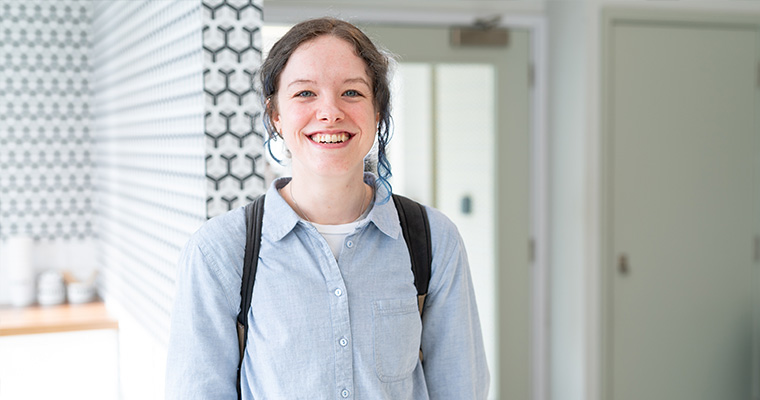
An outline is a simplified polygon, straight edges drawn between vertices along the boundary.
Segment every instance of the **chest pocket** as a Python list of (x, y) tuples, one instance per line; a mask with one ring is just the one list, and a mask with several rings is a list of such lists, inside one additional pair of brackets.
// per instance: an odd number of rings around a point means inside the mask
[(378, 300), (373, 302), (373, 327), (374, 353), (377, 375), (382, 382), (393, 382), (402, 380), (410, 377), (418, 362), (422, 327), (416, 296), (406, 299)]

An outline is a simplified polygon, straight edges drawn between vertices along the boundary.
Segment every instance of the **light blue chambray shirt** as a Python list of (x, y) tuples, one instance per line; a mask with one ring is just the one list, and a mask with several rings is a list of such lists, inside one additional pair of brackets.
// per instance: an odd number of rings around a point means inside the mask
[[(249, 330), (242, 371), (242, 399), (442, 399), (471, 400), (486, 399), (489, 381), (481, 330), (466, 253), (455, 225), (439, 211), (427, 207), (432, 237), (433, 265), (422, 320), (418, 312), (416, 291), (408, 253), (393, 201), (377, 204), (345, 240), (337, 261), (327, 243), (312, 225), (298, 217), (276, 190), (289, 182), (285, 177), (274, 182), (266, 195), (261, 249), (249, 317)], [(236, 377), (239, 354), (235, 320), (238, 314), (246, 228), (243, 207), (209, 220), (190, 239), (180, 258), (175, 304), (172, 314), (166, 376), (166, 399), (236, 399)], [(365, 181), (377, 190), (377, 199), (383, 199), (387, 193), (381, 184), (376, 186), (374, 174), (365, 174)], [(425, 357), (419, 359), (420, 347)]]

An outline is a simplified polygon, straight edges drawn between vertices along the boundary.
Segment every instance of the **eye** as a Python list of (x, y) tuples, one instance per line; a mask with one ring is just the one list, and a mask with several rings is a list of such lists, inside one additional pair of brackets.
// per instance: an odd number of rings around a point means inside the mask
[(296, 93), (294, 97), (311, 97), (315, 96), (315, 93), (311, 91), (307, 90), (306, 90)]
[(346, 90), (348, 91), (344, 92), (344, 96), (351, 97), (361, 97), (362, 95), (359, 91), (351, 89), (352, 90)]

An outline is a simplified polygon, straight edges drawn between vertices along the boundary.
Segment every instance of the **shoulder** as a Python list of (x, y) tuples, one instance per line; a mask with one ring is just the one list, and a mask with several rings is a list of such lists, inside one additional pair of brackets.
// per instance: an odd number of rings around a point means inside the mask
[(458, 247), (461, 241), (461, 237), (457, 228), (453, 221), (442, 212), (439, 210), (429, 206), (425, 206), (430, 227), (432, 243), (434, 252), (436, 251), (436, 247)]
[(209, 307), (213, 304), (226, 310), (223, 315), (235, 315), (239, 301), (240, 283), (245, 242), (245, 221), (243, 208), (238, 208), (204, 222), (200, 228), (190, 237), (180, 254), (177, 279), (177, 291), (174, 304), (181, 304), (188, 310), (197, 310), (203, 308), (202, 303)]
[(204, 262), (218, 268), (224, 265), (237, 265), (233, 263), (244, 254), (246, 227), (244, 207), (239, 207), (208, 220), (190, 237), (183, 252), (187, 255), (193, 254), (197, 257), (202, 257)]
[(458, 238), (459, 234), (456, 226), (444, 213), (437, 209), (425, 204), (401, 195), (394, 194), (394, 207), (397, 208), (400, 203), (404, 210), (416, 208), (411, 205), (423, 206), (427, 217), (430, 229), (432, 242), (435, 250), (435, 243), (450, 240), (453, 238)]
[(212, 218), (205, 222), (190, 238), (191, 242), (204, 248), (210, 248), (216, 245), (227, 245), (245, 239), (246, 224), (244, 207), (239, 207), (218, 216)]
[(454, 286), (461, 278), (469, 274), (469, 265), (463, 240), (454, 222), (440, 210), (426, 206), (427, 213), (430, 226), (432, 258), (431, 274), (428, 293), (430, 301), (425, 304), (432, 304), (441, 300), (437, 294)]

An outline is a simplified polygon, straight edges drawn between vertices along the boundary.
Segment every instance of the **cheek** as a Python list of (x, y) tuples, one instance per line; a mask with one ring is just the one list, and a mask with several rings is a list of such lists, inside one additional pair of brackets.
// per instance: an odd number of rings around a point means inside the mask
[(308, 121), (310, 110), (301, 106), (289, 104), (280, 107), (279, 112), (275, 112), (272, 119), (273, 123), (281, 135), (287, 133), (283, 131), (286, 130), (299, 129)]

